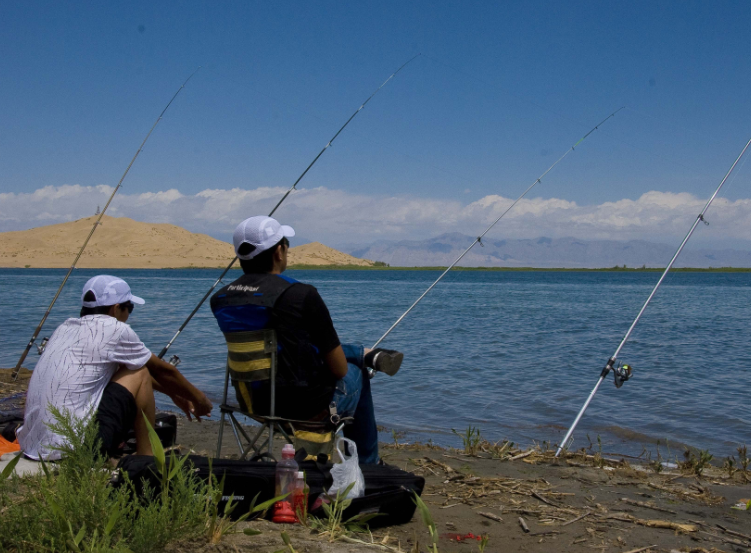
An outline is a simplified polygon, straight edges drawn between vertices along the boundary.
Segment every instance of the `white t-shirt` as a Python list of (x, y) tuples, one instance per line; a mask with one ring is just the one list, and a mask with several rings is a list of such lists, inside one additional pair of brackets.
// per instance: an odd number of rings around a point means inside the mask
[(23, 426), (18, 429), (17, 435), (22, 451), (33, 459), (57, 460), (62, 456), (55, 448), (65, 444), (61, 436), (50, 431), (47, 425), (55, 422), (48, 408), (50, 404), (79, 418), (86, 417), (98, 408), (104, 389), (120, 366), (133, 370), (141, 369), (151, 357), (151, 353), (141, 341), (129, 325), (107, 315), (91, 315), (81, 318), (72, 318), (67, 320), (54, 331), (32, 374), (28, 388)]

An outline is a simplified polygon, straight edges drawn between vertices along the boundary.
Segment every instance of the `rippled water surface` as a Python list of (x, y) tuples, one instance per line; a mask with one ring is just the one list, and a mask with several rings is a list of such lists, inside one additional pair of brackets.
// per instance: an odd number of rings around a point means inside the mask
[[(383, 345), (406, 352), (402, 369), (393, 379), (380, 374), (372, 381), (379, 425), (410, 432), (410, 437), (456, 446), (457, 439), (450, 431), (476, 425), (489, 440), (507, 437), (519, 442), (560, 440), (597, 380), (600, 370), (617, 346), (659, 277), (658, 273), (580, 272), (451, 272), (392, 333)], [(576, 447), (601, 437), (607, 450), (640, 454), (643, 445), (658, 439), (710, 449), (715, 455), (730, 455), (739, 443), (751, 443), (751, 396), (749, 338), (751, 331), (751, 273), (674, 273), (666, 279), (620, 356), (635, 368), (635, 378), (617, 390), (610, 379), (603, 384), (576, 433)], [(328, 305), (342, 341), (373, 344), (439, 274), (432, 271), (289, 271), (290, 276), (315, 285)], [(148, 301), (136, 308), (129, 322), (146, 344), (158, 353), (219, 274), (214, 270), (121, 270), (114, 272), (128, 281), (134, 292)], [(0, 269), (0, 366), (13, 367), (64, 275), (62, 270)], [(171, 349), (183, 359), (180, 369), (216, 402), (220, 396), (226, 346), (207, 305), (203, 307)], [(81, 287), (96, 271), (80, 269), (71, 277), (41, 334), (47, 337), (65, 318), (78, 315)], [(34, 352), (26, 365), (32, 368), (38, 357)]]

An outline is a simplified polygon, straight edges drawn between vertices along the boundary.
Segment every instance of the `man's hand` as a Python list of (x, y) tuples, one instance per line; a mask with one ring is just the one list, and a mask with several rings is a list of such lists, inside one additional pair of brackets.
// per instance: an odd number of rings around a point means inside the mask
[(167, 394), (179, 408), (185, 412), (189, 419), (194, 415), (199, 421), (202, 416), (209, 416), (213, 406), (204, 393), (199, 390), (194, 386), (172, 365), (152, 354), (146, 365), (152, 377), (152, 386), (154, 390)]
[(213, 408), (213, 404), (207, 397), (204, 393), (201, 392), (201, 397), (199, 401), (195, 403), (193, 413), (197, 418), (201, 416), (209, 417)]
[(200, 422), (203, 416), (209, 417), (213, 406), (213, 405), (204, 394), (201, 400), (196, 404), (180, 396), (173, 396), (171, 398), (175, 405), (181, 409), (187, 416), (188, 420), (192, 421), (192, 416), (195, 416), (196, 420)]

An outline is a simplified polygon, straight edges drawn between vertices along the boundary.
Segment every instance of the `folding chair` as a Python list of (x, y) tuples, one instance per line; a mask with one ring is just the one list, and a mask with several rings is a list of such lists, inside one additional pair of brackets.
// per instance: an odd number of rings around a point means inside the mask
[[(333, 448), (333, 437), (345, 424), (353, 419), (339, 417), (332, 402), (324, 419), (319, 421), (300, 421), (276, 416), (277, 340), (275, 330), (266, 330), (230, 333), (224, 334), (228, 350), (220, 423), (216, 455), (220, 458), (225, 417), (228, 419), (240, 451), (240, 459), (244, 459), (252, 452), (254, 459), (266, 458), (275, 460), (272, 452), (274, 433), (278, 432), (297, 449), (304, 447), (309, 454), (330, 453)], [(270, 395), (268, 414), (254, 413), (252, 384), (265, 381), (269, 382)], [(262, 425), (251, 438), (236, 418), (236, 413), (251, 418)], [(229, 405), (228, 400), (228, 390), (230, 381), (235, 389), (238, 405)], [(264, 431), (268, 431), (265, 439), (259, 444)]]

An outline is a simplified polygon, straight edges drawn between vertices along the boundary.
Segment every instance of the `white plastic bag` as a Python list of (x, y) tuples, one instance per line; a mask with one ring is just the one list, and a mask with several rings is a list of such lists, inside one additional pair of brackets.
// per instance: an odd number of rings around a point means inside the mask
[[(349, 485), (354, 483), (346, 498), (351, 499), (362, 497), (365, 491), (365, 484), (363, 475), (358, 463), (358, 458), (356, 445), (353, 441), (343, 437), (338, 437), (336, 443), (335, 448), (339, 455), (341, 462), (333, 465), (330, 472), (334, 482), (326, 494), (335, 498), (337, 492), (344, 492)], [(351, 455), (347, 456), (344, 451), (344, 446), (345, 442)]]

